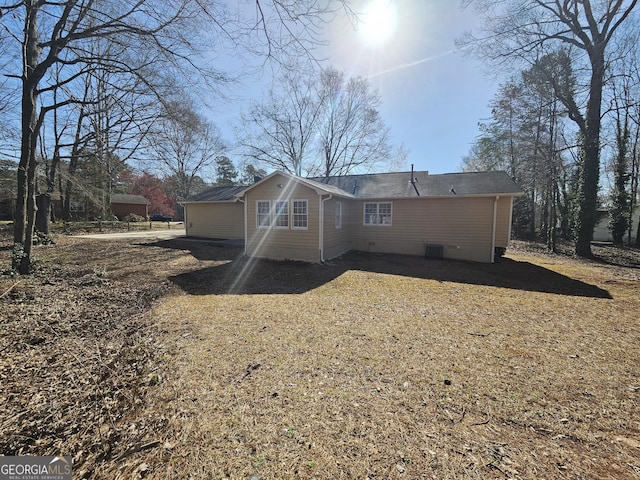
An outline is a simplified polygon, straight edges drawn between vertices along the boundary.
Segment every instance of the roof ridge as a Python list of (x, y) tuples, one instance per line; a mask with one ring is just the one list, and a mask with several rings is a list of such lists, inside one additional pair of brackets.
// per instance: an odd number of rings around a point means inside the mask
[[(358, 174), (334, 175), (329, 176), (301, 177), (307, 179), (316, 181), (324, 179), (335, 178), (360, 177), (371, 176), (394, 175), (398, 175), (407, 174), (411, 175), (412, 172), (410, 170), (406, 171), (390, 172), (368, 173)], [(427, 170), (413, 170), (414, 175), (418, 173), (425, 173), (429, 174)]]

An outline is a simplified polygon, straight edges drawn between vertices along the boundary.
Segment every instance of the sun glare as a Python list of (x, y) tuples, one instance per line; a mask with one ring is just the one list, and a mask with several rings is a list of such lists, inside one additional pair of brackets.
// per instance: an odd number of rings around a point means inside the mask
[(395, 31), (397, 22), (397, 12), (392, 0), (371, 0), (363, 13), (359, 27), (359, 32), (362, 39), (368, 46), (375, 47), (380, 46), (388, 42), (392, 37)]

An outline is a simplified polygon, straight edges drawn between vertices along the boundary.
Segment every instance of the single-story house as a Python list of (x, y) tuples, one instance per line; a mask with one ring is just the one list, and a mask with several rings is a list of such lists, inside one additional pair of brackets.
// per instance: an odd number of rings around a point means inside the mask
[(510, 239), (513, 199), (524, 193), (504, 171), (430, 175), (426, 172), (410, 172), (352, 175), (323, 178), (303, 178), (277, 171), (247, 187), (216, 187), (184, 201), (186, 236), (225, 239), (243, 239), (247, 256), (321, 262), (352, 250), (450, 258), (490, 263), (507, 247)]
[(131, 213), (146, 218), (148, 217), (148, 210), (150, 203), (144, 196), (131, 194), (112, 194), (110, 204), (112, 213), (121, 220)]

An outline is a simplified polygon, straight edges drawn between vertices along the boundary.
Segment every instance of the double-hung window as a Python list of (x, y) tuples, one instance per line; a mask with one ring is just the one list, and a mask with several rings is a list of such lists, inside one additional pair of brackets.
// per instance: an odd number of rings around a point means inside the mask
[(307, 200), (292, 200), (292, 208), (293, 212), (292, 219), (292, 229), (308, 229), (308, 204)]
[(257, 228), (269, 228), (271, 224), (271, 206), (270, 201), (266, 200), (267, 201), (257, 201), (256, 206), (256, 222)]
[(289, 201), (275, 201), (275, 217), (274, 222), (275, 228), (280, 229), (289, 229)]
[(364, 225), (371, 225), (392, 226), (392, 202), (368, 202), (364, 204)]

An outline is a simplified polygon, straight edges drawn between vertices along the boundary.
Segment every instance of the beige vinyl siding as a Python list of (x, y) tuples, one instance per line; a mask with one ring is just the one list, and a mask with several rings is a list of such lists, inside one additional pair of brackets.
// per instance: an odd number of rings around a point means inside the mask
[[(354, 202), (344, 199), (332, 198), (324, 202), (324, 259), (327, 260), (337, 257), (352, 249), (350, 234), (350, 227), (348, 219), (349, 212)], [(336, 203), (342, 203), (342, 224), (341, 228), (336, 228)]]
[[(247, 216), (247, 229), (246, 250), (248, 255), (252, 256), (276, 259), (292, 259), (313, 262), (320, 262), (319, 225), (319, 208), (320, 197), (313, 189), (295, 182), (289, 181), (284, 177), (276, 175), (260, 184), (255, 186), (247, 192), (245, 197)], [(275, 228), (273, 224), (268, 228), (256, 228), (256, 210), (258, 201), (270, 201), (273, 210), (277, 201), (289, 201), (289, 215), (293, 214), (293, 200), (307, 200), (308, 217), (307, 221), (308, 225), (306, 229), (293, 229), (293, 217), (289, 218), (289, 228), (285, 229)], [(283, 188), (278, 188), (279, 183)]]
[(469, 198), (437, 198), (393, 199), (393, 207), (392, 226), (363, 225), (364, 201), (353, 202), (358, 214), (351, 216), (352, 228), (353, 249), (364, 251), (418, 255), (424, 255), (426, 244), (443, 244), (443, 253), (446, 258), (491, 262), (494, 197), (488, 198), (479, 197)]
[(220, 239), (240, 239), (244, 237), (244, 208), (242, 202), (224, 203), (216, 203), (211, 202), (207, 203), (185, 203), (186, 235), (196, 237)]

